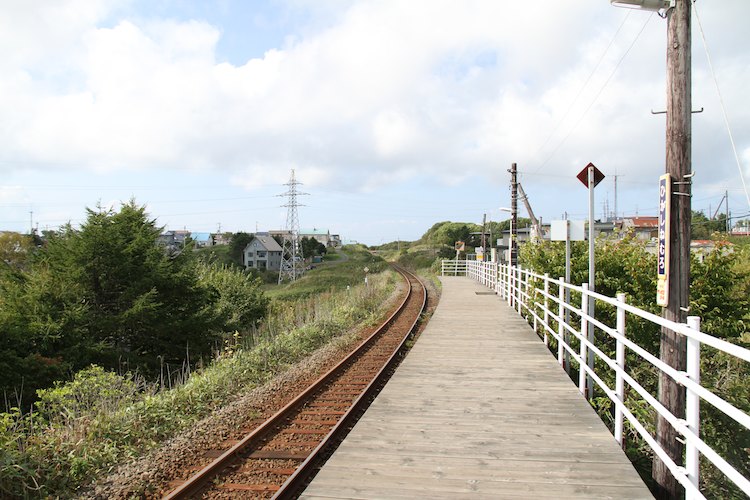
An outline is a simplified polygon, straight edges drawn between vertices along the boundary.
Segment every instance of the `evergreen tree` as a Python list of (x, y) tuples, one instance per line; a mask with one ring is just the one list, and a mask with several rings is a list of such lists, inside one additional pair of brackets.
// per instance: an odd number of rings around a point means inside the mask
[(0, 281), (0, 389), (12, 390), (24, 383), (28, 388), (41, 387), (93, 362), (112, 368), (124, 368), (156, 371), (161, 361), (181, 364), (188, 354), (193, 360), (210, 353), (227, 319), (214, 307), (218, 297), (216, 289), (199, 281), (192, 250), (169, 256), (156, 243), (160, 230), (139, 205), (132, 201), (123, 205), (118, 212), (103, 209), (89, 210), (86, 222), (78, 230), (68, 225), (50, 237), (46, 246), (39, 249), (28, 272), (5, 276)]

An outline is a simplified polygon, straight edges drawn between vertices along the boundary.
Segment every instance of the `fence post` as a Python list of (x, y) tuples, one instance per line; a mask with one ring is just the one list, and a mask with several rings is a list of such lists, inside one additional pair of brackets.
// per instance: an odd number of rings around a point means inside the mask
[[(687, 339), (687, 348), (686, 371), (689, 378), (696, 383), (700, 384), (700, 341), (689, 337)], [(700, 425), (700, 397), (688, 388), (686, 391), (686, 422), (689, 429), (697, 435), (699, 435)], [(686, 440), (685, 466), (689, 480), (697, 487), (699, 486), (699, 452), (697, 448), (690, 440)], [(687, 319), (687, 323), (690, 328), (694, 330), (700, 331), (700, 317), (690, 315)], [(694, 497), (691, 493), (686, 491), (686, 500), (692, 500)]]
[(505, 296), (508, 300), (508, 305), (512, 307), (513, 307), (513, 301), (511, 298), (512, 285), (511, 282), (513, 278), (513, 268), (514, 267), (509, 264), (508, 265), (508, 295)]
[(563, 346), (566, 331), (564, 327), (564, 323), (563, 318), (565, 307), (564, 308), (565, 288), (563, 285), (563, 279), (562, 277), (558, 279), (559, 286), (558, 293), (559, 297), (558, 314), (558, 353), (557, 355), (559, 364), (565, 369), (566, 369), (563, 359), (565, 350)]
[[(532, 271), (528, 270), (526, 278), (527, 285), (526, 289), (528, 294), (529, 283), (531, 280), (533, 291), (527, 299), (528, 301), (528, 305), (531, 310), (527, 309), (527, 314), (531, 314), (533, 317), (533, 325), (534, 333), (538, 336), (538, 314), (536, 314), (536, 307), (537, 297), (539, 290), (530, 275)], [(546, 344), (546, 332), (545, 334), (545, 346)]]
[[(619, 445), (624, 448), (623, 432), (624, 416), (623, 412), (624, 400), (624, 379), (621, 371), (616, 371), (616, 393), (617, 401), (615, 401), (615, 438)], [(625, 344), (618, 338), (616, 342), (616, 362), (619, 369), (624, 371), (625, 367)], [(624, 308), (617, 307), (616, 328), (618, 335), (626, 336), (625, 321), (626, 317)], [(625, 303), (626, 297), (624, 293), (618, 293), (616, 297), (618, 302)]]
[(518, 278), (516, 290), (517, 295), (516, 299), (516, 303), (518, 314), (523, 317), (522, 310), (523, 299), (522, 292), (524, 284), (524, 269), (519, 266), (518, 269)]
[(588, 323), (587, 317), (588, 313), (588, 283), (582, 284), (583, 292), (581, 295), (581, 309), (582, 313), (581, 318), (580, 344), (579, 375), (579, 391), (585, 396), (587, 395), (586, 386), (586, 382), (587, 380), (585, 367), (587, 363), (587, 349), (585, 339), (587, 339)]
[(544, 295), (545, 293), (544, 302), (544, 318), (543, 322), (544, 334), (544, 338), (545, 346), (547, 346), (549, 342), (548, 337), (548, 333), (549, 319), (548, 310), (549, 304), (548, 300), (549, 288), (549, 274), (545, 272), (544, 279)]
[(504, 278), (503, 280), (504, 271), (503, 264), (499, 263), (497, 271), (497, 277), (496, 275), (497, 281), (496, 290), (501, 299), (505, 299), (504, 290)]

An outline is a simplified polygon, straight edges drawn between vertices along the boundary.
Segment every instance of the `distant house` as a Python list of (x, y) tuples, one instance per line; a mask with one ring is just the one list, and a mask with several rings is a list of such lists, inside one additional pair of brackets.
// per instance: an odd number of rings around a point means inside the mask
[(243, 252), (243, 265), (248, 269), (268, 270), (277, 271), (281, 269), (282, 248), (272, 236), (268, 235), (257, 235), (248, 243)]
[(659, 220), (657, 216), (635, 216), (637, 217), (623, 218), (621, 224), (621, 228), (624, 233), (632, 230), (636, 239), (649, 241), (653, 238), (658, 238), (658, 232)]
[(291, 232), (287, 230), (272, 230), (267, 233), (259, 233), (262, 234), (267, 234), (273, 237), (277, 238), (281, 241), (283, 241), (285, 237), (291, 236)]
[(734, 252), (734, 245), (727, 241), (699, 240), (692, 240), (690, 246), (692, 254), (696, 256), (697, 260), (702, 263), (709, 254), (719, 248), (721, 248), (722, 255), (730, 254)]
[(750, 236), (750, 220), (740, 220), (736, 222), (736, 223), (731, 232), (732, 236), (746, 236), (744, 237)]
[[(339, 234), (330, 234), (330, 230), (326, 229), (313, 228), (311, 229), (301, 229), (299, 232), (299, 238), (301, 239), (307, 237), (308, 239), (315, 238), (320, 243), (321, 243), (327, 247), (338, 247), (342, 246), (342, 240)], [(272, 230), (267, 233), (272, 236), (277, 237), (283, 241), (285, 237), (291, 237), (291, 232), (287, 230)]]
[(190, 238), (194, 241), (196, 248), (202, 248), (207, 247), (212, 245), (211, 233), (205, 232), (195, 232), (190, 234)]
[(216, 246), (217, 245), (227, 245), (230, 243), (232, 235), (231, 233), (212, 233), (211, 235), (212, 245)]
[(183, 248), (185, 243), (186, 238), (190, 236), (190, 232), (186, 230), (174, 230), (172, 231), (168, 231), (162, 234), (157, 238), (157, 242), (171, 250), (175, 250)]
[(333, 246), (331, 237), (329, 229), (323, 229), (313, 228), (311, 229), (306, 229), (300, 230), (299, 235), (300, 239), (306, 237), (309, 239), (313, 238), (327, 247)]

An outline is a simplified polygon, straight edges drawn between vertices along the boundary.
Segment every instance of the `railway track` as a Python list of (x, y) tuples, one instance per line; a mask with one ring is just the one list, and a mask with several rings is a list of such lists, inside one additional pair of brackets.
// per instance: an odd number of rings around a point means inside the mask
[(332, 443), (348, 430), (355, 419), (369, 403), (399, 358), (398, 354), (418, 322), (426, 304), (427, 295), (425, 287), (416, 276), (400, 268), (395, 268), (409, 284), (406, 296), (398, 308), (381, 326), (346, 357), (270, 418), (256, 426), (207, 465), (194, 473), (167, 495), (164, 499), (202, 498), (294, 498), (321, 462), (323, 453), (329, 451)]

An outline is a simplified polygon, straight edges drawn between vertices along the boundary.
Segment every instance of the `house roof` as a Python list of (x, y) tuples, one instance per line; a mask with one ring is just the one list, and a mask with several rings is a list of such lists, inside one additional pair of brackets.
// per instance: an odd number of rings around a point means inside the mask
[(210, 241), (211, 237), (211, 234), (207, 232), (193, 232), (192, 234), (191, 232), (191, 237), (194, 241), (199, 242), (206, 242)]
[(277, 251), (281, 252), (283, 249), (273, 237), (269, 236), (256, 236), (248, 243), (248, 246), (252, 245), (256, 240), (268, 251)]
[(326, 229), (312, 228), (314, 229), (303, 229), (299, 231), (299, 234), (304, 235), (328, 235), (330, 230)]
[(658, 228), (659, 222), (658, 217), (652, 216), (643, 216), (639, 217), (624, 218), (623, 222), (626, 227), (648, 228)]

